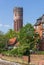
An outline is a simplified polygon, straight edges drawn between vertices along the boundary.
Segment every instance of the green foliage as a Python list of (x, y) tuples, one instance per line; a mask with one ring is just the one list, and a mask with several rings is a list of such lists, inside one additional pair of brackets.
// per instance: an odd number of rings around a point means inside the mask
[(16, 36), (17, 38), (17, 33), (11, 29), (6, 33), (4, 35), (3, 32), (0, 31), (0, 49), (5, 49), (7, 47), (9, 39), (12, 38), (14, 38)]
[(4, 40), (5, 41), (3, 32), (0, 31), (0, 48), (4, 48), (5, 46)]
[(36, 51), (36, 54), (40, 55), (38, 54), (43, 54), (44, 56), (44, 51)]
[(34, 28), (31, 24), (27, 24), (20, 30), (19, 37), (19, 43), (20, 41), (19, 50), (19, 54), (25, 55), (29, 55), (30, 54), (30, 50), (36, 51), (34, 50), (38, 49), (36, 47), (36, 45), (39, 40), (39, 35), (35, 33)]
[(28, 45), (30, 49), (33, 49), (29, 46), (32, 46), (34, 41), (34, 29), (32, 25), (30, 24), (26, 24), (25, 27), (23, 27), (20, 31), (19, 37), (20, 36), (19, 40), (21, 45), (26, 44)]
[(11, 55), (16, 56), (18, 55), (17, 48), (16, 49), (12, 49), (10, 52)]
[(40, 42), (39, 35), (35, 33), (34, 28), (31, 24), (26, 24), (20, 31), (19, 33), (18, 31), (18, 33), (14, 31), (11, 29), (5, 34), (4, 35), (1, 31), (0, 36), (0, 53), (2, 50), (3, 49), (7, 46), (8, 42), (9, 39), (12, 38), (17, 37), (18, 42), (20, 43), (18, 47), (14, 49), (6, 51), (4, 50), (3, 54), (7, 55), (20, 56), (25, 55), (29, 55), (30, 54), (30, 50), (34, 50), (34, 52), (37, 48), (36, 49), (36, 44), (38, 44)]
[(0, 43), (0, 48), (4, 48), (5, 47), (5, 43)]
[(39, 39), (39, 35), (35, 33), (33, 26), (30, 24), (26, 24), (20, 31), (18, 34), (18, 39), (20, 43), (19, 45), (16, 49), (12, 49), (10, 53), (11, 54), (15, 56), (19, 56), (28, 55), (30, 54), (30, 50), (34, 50), (35, 52), (36, 48), (36, 44), (38, 43)]
[(7, 38), (8, 36), (9, 40), (11, 38), (13, 38), (17, 36), (17, 33), (11, 29), (9, 29), (9, 31), (5, 34)]

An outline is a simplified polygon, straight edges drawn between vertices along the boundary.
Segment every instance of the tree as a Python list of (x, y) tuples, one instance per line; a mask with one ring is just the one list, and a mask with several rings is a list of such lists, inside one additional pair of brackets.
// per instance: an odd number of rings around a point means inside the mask
[[(19, 49), (20, 50), (19, 53), (23, 53), (21, 54), (28, 55), (30, 52), (30, 50), (36, 50), (36, 44), (38, 41), (38, 35), (35, 33), (34, 28), (31, 24), (27, 24), (20, 30), (19, 37), (19, 42), (20, 42), (18, 50)], [(36, 35), (37, 35), (37, 36), (36, 37)], [(22, 51), (21, 52), (21, 50), (22, 50)]]
[(5, 41), (4, 43), (5, 38), (4, 40), (4, 35), (2, 31), (0, 31), (0, 51), (1, 53), (3, 49), (4, 51), (5, 45)]
[(10, 38), (13, 38), (17, 36), (16, 32), (11, 29), (6, 33), (4, 35), (2, 31), (0, 31), (0, 48), (2, 49), (6, 47)]
[(13, 38), (17, 36), (17, 34), (14, 30), (10, 29), (9, 30), (5, 35), (10, 39), (11, 38)]

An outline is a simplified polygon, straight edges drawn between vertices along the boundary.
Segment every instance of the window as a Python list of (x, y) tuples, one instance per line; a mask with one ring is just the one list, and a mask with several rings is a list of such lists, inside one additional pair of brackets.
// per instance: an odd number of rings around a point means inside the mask
[(44, 38), (44, 32), (43, 30), (42, 35)]
[(44, 15), (42, 18), (42, 22), (44, 22)]
[(38, 26), (34, 26), (34, 29), (38, 29)]
[(42, 28), (44, 28), (44, 24), (42, 24)]

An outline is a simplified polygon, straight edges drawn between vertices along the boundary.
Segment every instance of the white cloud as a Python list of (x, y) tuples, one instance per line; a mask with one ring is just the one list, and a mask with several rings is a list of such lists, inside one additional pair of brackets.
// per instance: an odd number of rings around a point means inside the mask
[(10, 25), (6, 24), (5, 23), (4, 27), (10, 27)]
[(5, 27), (9, 28), (11, 26), (8, 24), (1, 24), (0, 22), (0, 27)]

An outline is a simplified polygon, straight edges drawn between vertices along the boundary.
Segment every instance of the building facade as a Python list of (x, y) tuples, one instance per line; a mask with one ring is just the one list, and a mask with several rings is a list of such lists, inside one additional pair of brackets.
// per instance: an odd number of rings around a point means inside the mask
[(44, 15), (43, 15), (39, 18), (38, 18), (34, 26), (35, 30), (35, 32), (39, 34), (41, 42), (40, 40), (40, 43), (39, 47), (41, 47), (39, 49), (43, 51), (44, 49)]
[(14, 29), (15, 31), (19, 31), (23, 26), (23, 8), (21, 7), (15, 7), (13, 11), (14, 15)]

